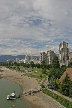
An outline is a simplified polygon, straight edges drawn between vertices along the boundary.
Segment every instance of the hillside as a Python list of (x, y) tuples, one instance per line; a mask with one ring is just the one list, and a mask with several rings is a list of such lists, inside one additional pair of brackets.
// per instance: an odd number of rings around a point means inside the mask
[(60, 82), (62, 82), (66, 75), (66, 72), (69, 76), (71, 81), (72, 81), (72, 68), (67, 68), (65, 72), (63, 74), (60, 79)]
[(0, 55), (0, 62), (5, 62), (10, 59), (11, 60), (13, 60), (17, 58), (22, 59), (26, 56), (24, 55), (15, 55), (17, 56), (9, 55)]
[[(13, 60), (17, 58), (22, 59), (26, 58), (25, 57), (25, 55), (0, 55), (0, 62), (5, 62), (10, 59), (11, 60)], [(38, 56), (34, 56), (38, 58), (40, 57)]]

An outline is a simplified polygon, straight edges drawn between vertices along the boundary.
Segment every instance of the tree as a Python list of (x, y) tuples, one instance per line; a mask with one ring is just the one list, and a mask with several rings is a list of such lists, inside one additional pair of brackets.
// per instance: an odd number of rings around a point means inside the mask
[(60, 78), (62, 74), (61, 73), (61, 69), (59, 68), (55, 69), (53, 68), (52, 67), (48, 73), (49, 80), (52, 76), (53, 77), (56, 79), (58, 78), (59, 79)]
[[(70, 89), (72, 85), (69, 77), (67, 73), (66, 76), (62, 83), (60, 85), (60, 91), (63, 95), (70, 96)], [(72, 92), (72, 91), (71, 90), (71, 92)]]
[(33, 69), (35, 65), (33, 61), (32, 62), (31, 60), (30, 65), (32, 68)]
[(46, 64), (45, 61), (42, 61), (41, 66), (41, 68), (46, 68)]
[(52, 62), (52, 68), (56, 69), (59, 68), (60, 68), (59, 61), (58, 62), (58, 57), (55, 55)]
[(42, 74), (46, 74), (46, 68), (42, 68)]
[(38, 63), (36, 63), (35, 67), (40, 68), (40, 64)]
[(55, 79), (60, 78), (60, 70), (61, 72), (59, 63), (58, 59), (59, 58), (55, 55), (52, 62), (52, 68), (50, 70), (49, 75), (48, 73), (49, 81), (51, 77), (54, 77)]
[(55, 89), (55, 78), (52, 76), (49, 81), (49, 83), (48, 87), (52, 89)]
[(49, 71), (52, 67), (52, 65), (50, 64), (49, 65), (48, 63), (47, 68)]
[(46, 74), (46, 66), (45, 61), (42, 61), (41, 66), (42, 70), (42, 74)]
[(17, 65), (17, 70), (20, 71), (20, 67), (18, 66)]
[(70, 81), (70, 85), (69, 92), (69, 97), (72, 97), (72, 81)]

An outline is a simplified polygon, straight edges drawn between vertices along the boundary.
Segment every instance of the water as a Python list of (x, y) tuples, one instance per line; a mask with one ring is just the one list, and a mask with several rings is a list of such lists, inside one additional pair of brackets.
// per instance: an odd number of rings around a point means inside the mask
[(14, 108), (12, 106), (15, 105), (16, 107), (15, 108), (30, 108), (29, 104), (24, 100), (21, 98), (19, 98), (15, 100), (8, 100), (6, 99), (7, 95), (15, 91), (15, 92), (17, 95), (21, 93), (22, 91), (20, 87), (19, 85), (18, 87), (18, 85), (7, 80), (2, 78), (1, 80), (0, 78), (0, 108)]

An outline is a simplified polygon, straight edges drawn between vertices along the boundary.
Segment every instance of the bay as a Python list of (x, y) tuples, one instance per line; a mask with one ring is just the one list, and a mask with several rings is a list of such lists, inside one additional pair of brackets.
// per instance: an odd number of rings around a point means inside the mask
[(22, 91), (21, 87), (14, 83), (3, 78), (1, 79), (0, 80), (0, 108), (13, 108), (13, 105), (17, 106), (14, 108), (31, 108), (30, 105), (24, 100), (25, 99), (19, 98), (15, 100), (7, 100), (6, 98), (8, 94), (10, 94), (15, 91), (15, 92), (17, 95), (22, 93)]

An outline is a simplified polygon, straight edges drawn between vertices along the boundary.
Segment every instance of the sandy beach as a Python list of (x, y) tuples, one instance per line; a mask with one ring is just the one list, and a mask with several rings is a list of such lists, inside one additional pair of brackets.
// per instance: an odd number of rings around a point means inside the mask
[[(0, 67), (0, 74), (3, 74), (1, 76), (19, 85), (20, 87), (21, 85), (21, 87), (23, 91), (23, 92), (28, 91), (31, 89), (36, 89), (40, 87), (40, 85), (36, 79), (35, 78), (31, 78), (23, 75), (23, 73), (18, 72), (14, 70), (10, 70), (10, 69), (4, 67)], [(60, 104), (52, 98), (48, 96), (40, 91), (41, 92), (35, 93), (35, 94), (31, 96), (32, 95), (25, 95), (27, 96), (23, 95), (24, 99), (28, 100), (27, 101), (31, 106), (31, 108), (66, 108)]]

